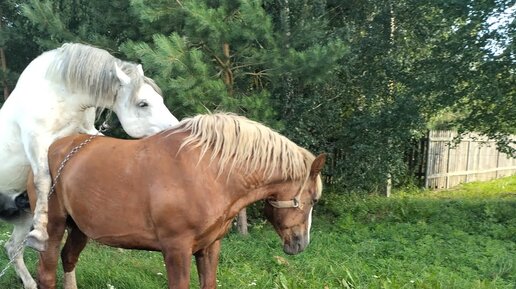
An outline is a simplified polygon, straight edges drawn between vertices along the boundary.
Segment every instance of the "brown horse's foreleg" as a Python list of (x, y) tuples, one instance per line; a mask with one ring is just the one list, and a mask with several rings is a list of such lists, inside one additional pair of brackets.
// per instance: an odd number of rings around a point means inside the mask
[(60, 245), (66, 226), (66, 220), (64, 216), (57, 216), (52, 213), (49, 217), (50, 221), (48, 224), (47, 229), (49, 234), (48, 245), (47, 249), (39, 254), (38, 275), (38, 288), (43, 289), (51, 289), (56, 288), (56, 275)]
[(205, 289), (212, 289), (217, 288), (216, 279), (217, 266), (219, 261), (219, 255), (221, 247), (221, 241), (217, 240), (212, 244), (208, 247), (195, 253), (196, 262), (196, 266), (197, 266), (200, 285), (200, 288)]
[(169, 289), (189, 289), (190, 274), (190, 270), (192, 253), (187, 247), (183, 248), (179, 247), (170, 247), (166, 248), (163, 248), (164, 261), (165, 261), (167, 273)]
[(77, 287), (75, 275), (75, 268), (79, 258), (80, 254), (87, 244), (88, 238), (75, 224), (69, 227), (67, 239), (61, 253), (62, 264), (64, 273), (64, 289), (76, 289)]

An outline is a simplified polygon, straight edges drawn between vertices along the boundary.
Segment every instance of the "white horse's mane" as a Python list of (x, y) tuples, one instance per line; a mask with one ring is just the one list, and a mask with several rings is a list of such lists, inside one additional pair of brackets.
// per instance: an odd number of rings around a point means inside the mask
[(131, 78), (132, 98), (134, 100), (139, 87), (145, 83), (150, 85), (161, 95), (161, 91), (152, 79), (146, 77), (140, 74), (136, 64), (118, 59), (113, 56), (105, 50), (87, 45), (75, 43), (67, 43), (55, 50), (56, 56), (48, 68), (47, 73), (48, 78), (64, 83), (69, 91), (78, 91), (90, 95), (94, 100), (95, 105), (99, 107), (101, 103), (114, 103), (120, 84), (115, 72), (115, 63), (125, 73)]
[(237, 115), (225, 113), (217, 113), (215, 114), (198, 115), (190, 118), (183, 119), (178, 126), (179, 130), (174, 130), (173, 133), (189, 131), (190, 135), (184, 139), (181, 147), (192, 146), (201, 148), (201, 159), (210, 149), (211, 153), (211, 161), (218, 157), (218, 164), (221, 172), (229, 167), (229, 174), (235, 168), (239, 168), (250, 173), (261, 169), (267, 178), (277, 171), (281, 173), (283, 179), (304, 180), (309, 173), (310, 167), (315, 158), (313, 154), (271, 129), (259, 123)]

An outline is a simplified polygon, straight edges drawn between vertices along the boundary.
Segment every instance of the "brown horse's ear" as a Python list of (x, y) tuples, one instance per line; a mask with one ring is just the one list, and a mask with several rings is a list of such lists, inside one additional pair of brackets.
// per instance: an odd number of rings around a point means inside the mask
[(321, 171), (325, 163), (326, 158), (326, 154), (319, 154), (314, 160), (311, 166), (310, 173), (310, 175), (312, 178), (317, 176)]

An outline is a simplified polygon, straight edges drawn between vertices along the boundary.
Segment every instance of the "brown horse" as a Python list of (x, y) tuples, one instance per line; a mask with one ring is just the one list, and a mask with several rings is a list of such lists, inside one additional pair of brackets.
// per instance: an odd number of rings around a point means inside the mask
[[(141, 140), (123, 140), (106, 137), (98, 137), (84, 147), (68, 161), (57, 184), (55, 193), (50, 197), (48, 230), (50, 237), (47, 250), (41, 253), (38, 269), (39, 288), (55, 288), (59, 246), (67, 225), (69, 233), (61, 254), (65, 275), (65, 288), (76, 288), (74, 269), (80, 253), (90, 238), (109, 246), (161, 251), (166, 265), (169, 288), (189, 288), (191, 256), (195, 256), (201, 288), (216, 288), (216, 274), (221, 240), (228, 230), (234, 218), (241, 209), (254, 202), (265, 199), (265, 214), (283, 241), (283, 250), (288, 254), (298, 254), (309, 244), (309, 234), (313, 204), (321, 197), (322, 187), (320, 175), (325, 159), (325, 155), (315, 156), (269, 128), (240, 116), (228, 114), (200, 115), (184, 120), (175, 128)], [(50, 173), (55, 176), (59, 166), (71, 149), (87, 139), (87, 134), (60, 139), (49, 148)]]

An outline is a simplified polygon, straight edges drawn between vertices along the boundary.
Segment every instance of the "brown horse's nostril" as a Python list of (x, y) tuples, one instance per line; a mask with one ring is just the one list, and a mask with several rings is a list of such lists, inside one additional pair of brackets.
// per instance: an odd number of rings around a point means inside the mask
[(308, 244), (307, 239), (304, 235), (297, 234), (293, 234), (290, 238), (285, 240), (283, 249), (286, 254), (293, 255), (297, 254), (303, 251), (304, 251)]

